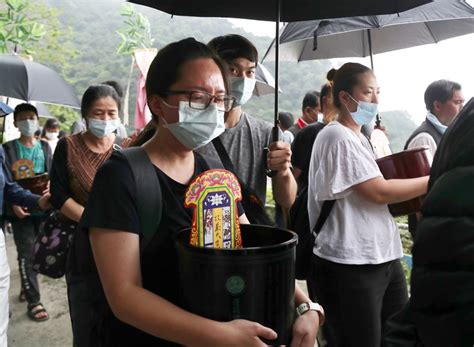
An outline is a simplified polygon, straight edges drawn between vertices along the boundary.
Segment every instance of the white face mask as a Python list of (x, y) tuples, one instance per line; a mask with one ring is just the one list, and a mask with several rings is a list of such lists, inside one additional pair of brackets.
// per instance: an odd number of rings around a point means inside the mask
[(20, 132), (23, 136), (28, 136), (26, 137), (34, 136), (35, 133), (39, 128), (38, 120), (27, 119), (20, 121), (16, 122), (18, 128)]
[(100, 120), (92, 118), (88, 118), (88, 130), (95, 136), (99, 138), (102, 138), (111, 134), (115, 131), (120, 123), (120, 119), (106, 120)]
[(179, 121), (175, 123), (167, 123), (165, 119), (161, 117), (165, 127), (171, 132), (176, 139), (189, 149), (195, 149), (203, 146), (210, 142), (224, 132), (225, 128), (224, 123), (224, 111), (218, 109), (216, 104), (212, 103), (204, 110), (190, 108), (188, 101), (179, 101)]
[(59, 132), (45, 132), (45, 135), (48, 140), (57, 140), (59, 136)]
[(236, 77), (232, 77), (231, 80), (232, 90), (232, 94), (236, 99), (234, 106), (241, 106), (248, 102), (251, 97), (252, 97), (256, 82), (256, 78)]

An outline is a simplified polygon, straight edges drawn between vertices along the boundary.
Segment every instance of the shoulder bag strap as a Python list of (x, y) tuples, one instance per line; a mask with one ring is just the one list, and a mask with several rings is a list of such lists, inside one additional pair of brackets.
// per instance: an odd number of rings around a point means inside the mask
[(325, 223), (334, 205), (336, 200), (325, 200), (323, 203), (320, 214), (318, 218), (317, 222), (313, 230), (313, 233), (317, 235), (321, 230)]
[(243, 190), (249, 191), (249, 188), (245, 182), (241, 179), (237, 173), (225, 148), (220, 138), (216, 137), (212, 142), (225, 169), (233, 173), (237, 178)]
[(220, 138), (216, 136), (216, 138), (212, 140), (212, 142), (225, 169), (234, 173), (235, 175), (235, 169), (225, 148)]

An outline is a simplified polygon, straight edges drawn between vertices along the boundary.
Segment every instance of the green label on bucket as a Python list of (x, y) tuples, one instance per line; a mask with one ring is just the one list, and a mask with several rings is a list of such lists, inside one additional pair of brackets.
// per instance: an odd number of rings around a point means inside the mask
[(233, 295), (236, 295), (241, 294), (245, 287), (245, 281), (239, 276), (232, 276), (227, 279), (226, 284), (226, 288), (229, 293)]

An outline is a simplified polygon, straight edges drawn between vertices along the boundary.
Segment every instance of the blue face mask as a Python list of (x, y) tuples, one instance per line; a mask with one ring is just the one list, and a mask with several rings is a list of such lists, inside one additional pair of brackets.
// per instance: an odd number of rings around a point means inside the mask
[(236, 99), (234, 106), (241, 106), (248, 102), (251, 97), (252, 97), (256, 82), (256, 78), (236, 77), (232, 77), (231, 80), (232, 89), (232, 94)]
[(26, 120), (19, 121), (16, 123), (19, 130), (22, 135), (28, 137), (33, 136), (38, 129), (39, 129), (39, 125), (37, 120), (30, 119), (26, 119)]
[(165, 127), (171, 132), (176, 139), (189, 149), (196, 149), (205, 145), (224, 132), (225, 128), (224, 123), (224, 111), (218, 109), (216, 103), (211, 103), (207, 108), (202, 110), (198, 109), (194, 109), (189, 106), (189, 102), (185, 101), (180, 101), (179, 106), (179, 121), (175, 123), (167, 123), (162, 116), (161, 118)]
[(100, 120), (92, 118), (88, 118), (88, 130), (95, 136), (99, 138), (102, 138), (111, 134), (115, 131), (120, 123), (120, 119), (108, 120)]
[(429, 112), (427, 115), (427, 118), (430, 123), (442, 134), (444, 134), (448, 127), (440, 122), (436, 116)]
[(351, 112), (348, 110), (356, 123), (360, 126), (370, 124), (378, 113), (378, 104), (368, 102), (360, 101), (355, 100), (350, 94), (349, 96), (352, 100), (358, 104), (357, 110), (355, 112)]

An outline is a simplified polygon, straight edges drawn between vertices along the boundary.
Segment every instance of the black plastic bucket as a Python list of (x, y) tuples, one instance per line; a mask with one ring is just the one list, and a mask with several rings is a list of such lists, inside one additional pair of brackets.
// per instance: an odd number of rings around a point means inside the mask
[(298, 238), (293, 232), (278, 228), (256, 225), (241, 225), (243, 249), (218, 249), (197, 247), (189, 245), (189, 228), (176, 234), (180, 276), (181, 306), (187, 310), (204, 317), (219, 321), (229, 321), (235, 319), (245, 319), (258, 322), (277, 331), (278, 340), (266, 342), (276, 345), (289, 344), (295, 315), (294, 295), (295, 287), (295, 248)]

